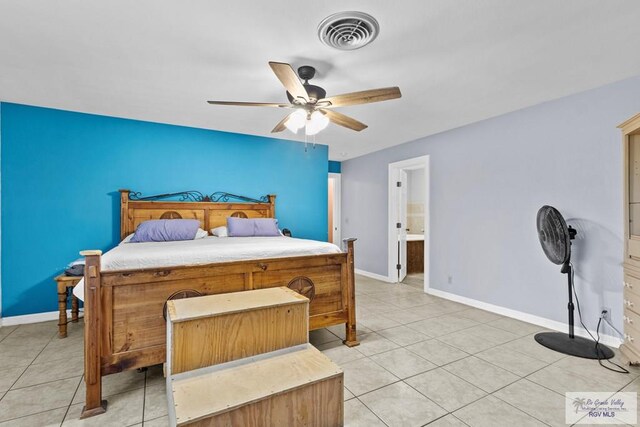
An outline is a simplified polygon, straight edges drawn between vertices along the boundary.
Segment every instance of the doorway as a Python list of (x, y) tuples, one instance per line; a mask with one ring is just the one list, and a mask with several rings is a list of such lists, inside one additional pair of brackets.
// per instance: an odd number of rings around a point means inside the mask
[(341, 200), (341, 175), (337, 173), (329, 173), (328, 184), (328, 242), (341, 246), (340, 218)]
[(428, 286), (429, 272), (429, 232), (428, 228), (429, 220), (429, 155), (415, 158), (389, 164), (389, 264), (388, 268), (390, 281), (419, 287), (426, 290)]

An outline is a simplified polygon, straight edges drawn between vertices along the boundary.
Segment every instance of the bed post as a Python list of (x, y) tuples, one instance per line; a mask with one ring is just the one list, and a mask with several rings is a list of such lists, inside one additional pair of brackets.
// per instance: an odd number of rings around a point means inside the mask
[(79, 253), (85, 257), (85, 265), (84, 284), (85, 288), (84, 299), (85, 308), (84, 323), (84, 348), (84, 379), (86, 386), (86, 400), (80, 418), (86, 418), (106, 412), (107, 404), (106, 400), (102, 400), (101, 379), (101, 331), (99, 319), (101, 312), (101, 279), (100, 274), (101, 250), (87, 250)]
[(276, 195), (272, 194), (270, 194), (267, 196), (270, 204), (270, 208), (271, 218), (276, 218), (275, 211), (275, 203)]
[(121, 189), (117, 191), (121, 192), (120, 193), (120, 240), (122, 240), (126, 237), (128, 232), (127, 228), (128, 216), (128, 204), (129, 200), (130, 190), (126, 189)]
[(356, 346), (360, 344), (356, 335), (356, 319), (355, 296), (355, 282), (354, 249), (354, 242), (358, 239), (354, 238), (348, 238), (343, 240), (347, 247), (347, 295), (349, 303), (348, 308), (348, 320), (346, 324), (346, 337), (344, 344), (350, 347)]

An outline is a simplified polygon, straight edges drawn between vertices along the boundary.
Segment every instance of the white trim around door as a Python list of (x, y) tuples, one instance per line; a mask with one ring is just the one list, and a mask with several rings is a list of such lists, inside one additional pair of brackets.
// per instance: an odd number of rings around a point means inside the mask
[(388, 164), (388, 277), (388, 281), (394, 283), (398, 283), (397, 271), (396, 266), (398, 257), (397, 230), (396, 224), (400, 222), (398, 218), (399, 213), (396, 204), (399, 199), (397, 183), (401, 171), (424, 169), (425, 173), (424, 218), (424, 228), (425, 232), (424, 241), (424, 289), (426, 293), (429, 288), (429, 270), (430, 236), (430, 170), (429, 155), (422, 156)]

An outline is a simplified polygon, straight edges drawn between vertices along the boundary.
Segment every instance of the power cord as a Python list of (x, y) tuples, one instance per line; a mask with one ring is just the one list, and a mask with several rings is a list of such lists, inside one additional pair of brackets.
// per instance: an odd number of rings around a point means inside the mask
[[(617, 373), (628, 374), (630, 373), (630, 371), (614, 362), (613, 362), (608, 359), (604, 359), (601, 357), (602, 353), (600, 349), (600, 336), (599, 331), (601, 323), (607, 311), (602, 312), (599, 318), (596, 330), (597, 339), (593, 337), (593, 336), (584, 323), (582, 317), (578, 296), (576, 291), (574, 278), (575, 272), (573, 265), (570, 262), (571, 272), (571, 280), (574, 297), (576, 301), (576, 306), (578, 313), (580, 323), (584, 329), (595, 343), (596, 355), (597, 353), (599, 365), (604, 368)], [(605, 360), (612, 365), (616, 366), (620, 370), (603, 365), (602, 360)], [(605, 323), (611, 324), (606, 319), (605, 317)], [(620, 334), (620, 332), (614, 327), (613, 329)]]

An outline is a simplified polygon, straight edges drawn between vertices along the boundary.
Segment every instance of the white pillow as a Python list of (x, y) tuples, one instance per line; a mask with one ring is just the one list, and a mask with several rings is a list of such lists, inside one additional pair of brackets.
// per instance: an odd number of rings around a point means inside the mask
[(207, 231), (200, 228), (199, 227), (194, 238), (194, 240), (204, 238), (208, 236), (208, 232)]
[(226, 226), (221, 226), (211, 229), (211, 233), (213, 236), (220, 237), (228, 237), (228, 231)]
[(122, 240), (120, 244), (129, 243), (129, 242), (133, 237), (135, 233), (131, 233)]

